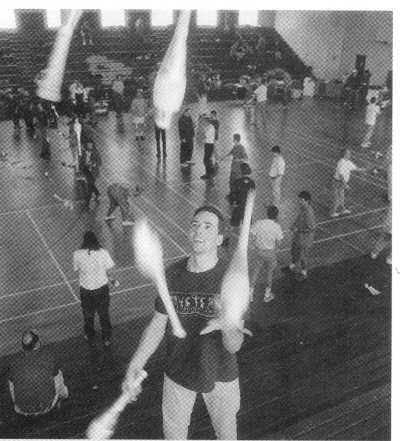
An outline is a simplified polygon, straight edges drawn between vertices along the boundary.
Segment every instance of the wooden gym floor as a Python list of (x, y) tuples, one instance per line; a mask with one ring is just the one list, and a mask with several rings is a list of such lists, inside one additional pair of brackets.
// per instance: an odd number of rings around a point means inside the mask
[[(257, 190), (254, 220), (265, 215), (264, 205), (272, 200), (268, 175), (272, 146), (280, 144), (287, 166), (282, 189), (283, 201), (279, 219), (285, 235), (279, 254), (279, 266), (288, 265), (291, 236), (289, 230), (297, 209), (297, 193), (306, 189), (311, 192), (318, 226), (311, 259), (312, 275), (306, 285), (301, 287), (281, 279), (280, 270), (276, 271), (276, 299), (268, 304), (262, 303), (262, 277), (249, 314), (257, 335), (244, 349), (240, 357), (245, 383), (242, 410), (239, 419), (239, 436), (250, 439), (289, 439), (303, 433), (306, 438), (361, 439), (375, 431), (365, 429), (365, 410), (383, 422), (376, 439), (387, 439), (390, 434), (390, 269), (381, 255), (376, 263), (367, 258), (388, 208), (385, 202), (386, 173), (353, 173), (347, 198), (352, 214), (335, 219), (329, 218), (331, 181), (341, 147), (352, 147), (356, 165), (383, 168), (383, 160), (376, 160), (370, 150), (385, 152), (391, 142), (391, 114), (383, 114), (377, 122), (371, 149), (364, 151), (359, 147), (364, 133), (364, 111), (348, 111), (335, 102), (307, 99), (290, 103), (286, 108), (279, 104), (268, 104), (260, 127), (251, 126), (242, 106), (236, 101), (209, 103), (209, 110), (216, 109), (221, 124), (219, 150), (222, 155), (231, 148), (233, 133), (240, 133), (249, 157)], [(167, 158), (157, 162), (152, 119), (146, 123), (146, 141), (137, 143), (130, 113), (117, 121), (113, 112), (102, 118), (92, 135), (103, 158), (99, 188), (103, 195), (101, 204), (92, 203), (90, 211), (82, 211), (82, 203), (76, 201), (73, 211), (68, 211), (52, 197), (55, 193), (64, 198), (74, 198), (82, 191), (74, 183), (72, 169), (61, 165), (62, 161), (71, 162), (68, 144), (54, 130), (49, 133), (53, 156), (49, 166), (39, 159), (40, 141), (28, 139), (23, 130), (19, 138), (14, 136), (11, 122), (1, 122), (1, 150), (9, 152), (1, 161), (0, 228), (1, 263), (0, 268), (0, 353), (4, 356), (20, 350), (20, 334), (27, 328), (39, 329), (44, 342), (58, 347), (60, 341), (83, 345), (82, 325), (77, 278), (72, 269), (72, 252), (80, 247), (84, 231), (93, 229), (115, 260), (121, 285), (112, 292), (111, 318), (116, 330), (113, 344), (123, 360), (122, 348), (137, 346), (140, 332), (133, 332), (134, 342), (126, 332), (136, 323), (144, 323), (153, 310), (156, 289), (136, 270), (131, 240), (132, 227), (122, 227), (120, 218), (108, 224), (103, 220), (108, 204), (105, 189), (112, 182), (141, 183), (146, 191), (131, 203), (136, 218), (145, 215), (162, 239), (166, 264), (189, 253), (186, 236), (194, 209), (206, 203), (215, 204), (229, 216), (229, 206), (225, 198), (228, 192), (230, 162), (226, 160), (214, 181), (204, 182), (199, 177), (205, 172), (202, 161), (203, 139), (199, 132), (194, 153), (196, 164), (187, 169), (180, 169), (177, 115), (167, 133)], [(352, 432), (326, 431), (320, 434), (309, 434), (309, 428), (319, 427), (315, 420), (329, 422), (330, 418), (339, 425), (337, 418), (357, 419)], [(374, 377), (358, 392), (353, 389), (351, 372), (360, 368), (363, 375)], [(265, 420), (262, 396), (270, 393), (280, 399)], [(319, 387), (313, 393), (326, 395), (328, 404), (312, 411), (312, 392), (314, 380)], [(139, 429), (124, 425), (119, 437), (146, 437)], [(201, 424), (191, 432), (193, 437), (204, 438), (212, 436)], [(375, 298), (362, 285), (368, 281), (383, 292)], [(266, 367), (257, 357), (271, 357), (272, 366)], [(251, 352), (255, 365), (246, 365), (246, 352)], [(159, 431), (149, 429), (148, 438), (160, 437)], [(159, 377), (152, 382), (155, 393), (159, 393)], [(59, 127), (65, 132), (67, 119), (63, 116)], [(343, 389), (348, 388), (348, 398), (340, 399)], [(253, 402), (251, 396), (252, 388), (259, 389)], [(334, 381), (336, 370), (340, 371), (338, 383)], [(191, 115), (198, 116), (194, 103)], [(43, 433), (37, 437), (53, 436)]]

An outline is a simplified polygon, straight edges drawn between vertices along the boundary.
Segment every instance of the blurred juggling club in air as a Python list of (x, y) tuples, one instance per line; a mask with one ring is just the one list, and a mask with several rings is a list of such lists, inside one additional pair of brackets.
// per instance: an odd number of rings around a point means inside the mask
[(247, 196), (244, 218), (237, 245), (221, 284), (221, 300), (219, 317), (216, 320), (212, 319), (208, 324), (199, 334), (203, 335), (218, 329), (237, 329), (246, 334), (253, 335), (250, 331), (244, 328), (244, 316), (245, 312), (248, 307), (250, 298), (250, 291), (248, 271), (248, 260), (247, 253), (251, 219), (255, 198), (255, 190), (250, 190)]
[(139, 269), (143, 274), (151, 279), (155, 284), (169, 316), (171, 322), (174, 335), (180, 338), (186, 337), (186, 333), (180, 322), (169, 293), (168, 288), (166, 283), (162, 252), (162, 246), (157, 234), (153, 233), (144, 219), (135, 224), (135, 230), (132, 240), (136, 255), (136, 261)]
[(70, 45), (76, 25), (81, 17), (83, 10), (81, 9), (77, 9), (73, 10), (70, 10), (68, 18), (66, 23), (60, 27), (56, 39), (45, 73), (45, 77), (39, 83), (37, 94), (39, 97), (53, 102), (57, 102), (61, 101), (61, 89)]
[(158, 127), (162, 129), (169, 128), (173, 114), (177, 112), (180, 108), (184, 98), (186, 87), (186, 69), (187, 47), (187, 39), (189, 28), (191, 10), (181, 10), (174, 34), (163, 61), (159, 69), (155, 82), (153, 93), (153, 102), (155, 110), (155, 122)]
[(254, 190), (248, 192), (243, 222), (239, 236), (237, 246), (233, 254), (228, 268), (224, 276), (221, 287), (222, 311), (225, 321), (229, 327), (234, 326), (241, 328), (242, 324), (243, 316), (248, 306), (250, 297), (250, 291), (248, 271), (248, 258), (247, 253), (252, 213), (256, 194)]

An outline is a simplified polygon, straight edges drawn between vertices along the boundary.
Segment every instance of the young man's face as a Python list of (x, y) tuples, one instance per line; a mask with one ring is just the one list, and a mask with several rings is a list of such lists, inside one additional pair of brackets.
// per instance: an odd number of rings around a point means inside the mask
[(191, 249), (194, 254), (202, 254), (213, 253), (217, 251), (217, 247), (222, 244), (223, 236), (219, 234), (219, 219), (215, 214), (207, 211), (204, 211), (197, 214), (192, 221), (189, 233), (189, 238)]

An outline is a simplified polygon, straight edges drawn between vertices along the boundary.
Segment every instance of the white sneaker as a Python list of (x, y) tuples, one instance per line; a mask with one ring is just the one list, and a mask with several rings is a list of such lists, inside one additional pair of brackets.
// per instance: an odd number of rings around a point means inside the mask
[(363, 148), (367, 148), (371, 146), (366, 143), (362, 143), (360, 146)]
[(372, 252), (371, 253), (371, 257), (372, 259), (376, 259), (378, 255), (376, 253)]
[(133, 221), (125, 220), (127, 221), (123, 221), (122, 224), (123, 226), (127, 226), (134, 225), (134, 221)]
[(331, 214), (330, 217), (335, 218), (340, 216), (340, 213), (336, 212), (335, 212)]
[(105, 216), (104, 219), (105, 220), (112, 220), (116, 219), (116, 216), (111, 216), (113, 215), (109, 216)]
[(392, 265), (392, 261), (391, 257), (387, 257), (386, 259), (386, 263), (390, 265)]
[(347, 209), (343, 209), (341, 212), (341, 214), (350, 214), (351, 212), (351, 210)]
[(274, 294), (271, 292), (267, 293), (269, 294), (265, 293), (263, 301), (266, 303), (267, 303), (274, 299)]

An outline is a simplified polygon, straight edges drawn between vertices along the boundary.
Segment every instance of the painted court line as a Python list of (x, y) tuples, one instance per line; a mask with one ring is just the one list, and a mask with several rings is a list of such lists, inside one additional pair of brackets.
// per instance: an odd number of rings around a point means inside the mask
[(51, 205), (47, 205), (34, 208), (30, 208), (19, 210), (4, 212), (0, 212), (0, 216), (4, 216), (7, 215), (25, 213), (34, 211), (38, 211), (40, 210), (55, 207), (63, 205), (61, 204), (53, 204)]
[[(336, 152), (343, 147), (339, 145), (331, 143), (327, 141), (321, 140), (311, 135), (305, 134), (301, 134), (306, 138), (302, 138), (302, 139), (311, 143), (315, 145), (315, 143), (311, 141), (314, 140), (319, 143), (324, 144), (332, 151), (336, 151)], [(370, 165), (371, 161), (376, 161), (376, 159), (374, 158), (367, 158), (363, 156), (365, 152), (354, 152), (352, 149), (352, 155), (357, 157), (357, 160), (359, 160), (363, 162), (368, 162)], [(386, 180), (377, 176), (369, 176), (372, 178), (377, 180), (381, 182), (386, 182)], [(335, 147), (329, 147), (328, 144), (329, 144)], [(380, 165), (384, 165), (382, 164), (377, 164)], [(378, 165), (377, 168), (379, 168)]]
[(77, 304), (79, 301), (75, 293), (66, 276), (62, 270), (59, 264), (47, 243), (46, 242), (43, 236), (33, 218), (29, 210), (26, 214), (31, 221), (37, 233), (41, 239), (43, 244), (60, 273), (63, 279), (67, 285)]
[(318, 223), (317, 222), (317, 226), (326, 224), (342, 220), (350, 219), (361, 216), (370, 214), (388, 209), (388, 207), (382, 207), (382, 208), (371, 210), (364, 212), (359, 213), (352, 215), (345, 215), (341, 217), (335, 218), (333, 218), (329, 220)]
[(42, 310), (36, 311), (29, 313), (4, 319), (0, 321), (0, 324), (10, 321), (11, 321), (36, 315), (42, 313), (56, 310), (76, 305), (79, 303), (77, 302), (72, 302), (74, 303), (70, 303)]
[(11, 297), (15, 296), (29, 293), (33, 292), (47, 289), (51, 288), (65, 285), (65, 282), (64, 282), (56, 284), (50, 285), (49, 285), (32, 289), (24, 291), (18, 292), (13, 293), (0, 296), (0, 299)]
[[(336, 163), (330, 164), (332, 163), (327, 162), (323, 156), (313, 152), (312, 156), (318, 157), (323, 159), (314, 160), (315, 162), (323, 164), (333, 169), (336, 169)], [(304, 138), (297, 133), (299, 132), (290, 129), (286, 132), (293, 134), (292, 136), (296, 137), (305, 141), (313, 145), (318, 145), (309, 139)], [(359, 174), (354, 174), (354, 177), (380, 188), (386, 190), (386, 187), (380, 185), (370, 180), (365, 179), (358, 175)], [(285, 149), (301, 155), (311, 159), (310, 154), (305, 154), (285, 146)], [(305, 151), (305, 147), (298, 147), (304, 151)], [(271, 122), (271, 124), (276, 126), (277, 123)], [(316, 139), (318, 138), (313, 138)]]
[[(52, 288), (66, 285), (66, 282), (56, 284), (48, 285), (32, 289), (8, 294), (1, 296), (0, 295), (0, 299), (12, 297), (25, 294), (32, 292), (49, 289)], [(169, 262), (169, 261), (185, 257), (189, 254), (184, 254), (176, 256), (165, 259), (162, 260), (165, 262)], [(133, 265), (135, 266), (131, 266), (118, 269), (115, 270), (115, 273), (121, 272), (132, 269), (137, 268), (137, 265)], [(79, 281), (80, 280), (76, 278), (76, 279), (69, 280), (69, 283), (74, 283)]]

